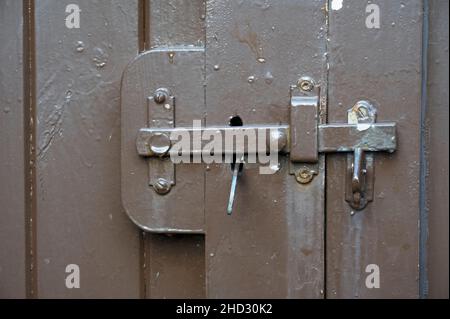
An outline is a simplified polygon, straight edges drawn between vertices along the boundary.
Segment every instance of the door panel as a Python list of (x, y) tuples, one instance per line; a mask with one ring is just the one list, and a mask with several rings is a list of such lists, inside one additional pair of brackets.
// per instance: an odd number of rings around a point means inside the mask
[[(323, 266), (324, 176), (321, 172), (309, 185), (299, 185), (289, 173), (289, 159), (284, 157), (280, 159), (280, 169), (274, 175), (263, 175), (259, 173), (259, 165), (245, 164), (237, 185), (237, 194), (232, 215), (228, 216), (226, 211), (232, 176), (230, 164), (212, 164), (206, 170), (205, 204), (207, 293), (209, 297), (216, 298), (267, 297), (322, 298), (324, 271)], [(207, 107), (206, 126), (228, 125), (231, 116), (239, 116), (245, 125), (277, 124), (289, 122), (290, 85), (295, 85), (301, 76), (307, 75), (312, 77), (325, 88), (324, 65), (326, 18), (325, 1), (278, 1), (273, 3), (257, 1), (209, 1), (207, 5), (206, 80), (206, 103)]]
[[(352, 210), (344, 200), (346, 161), (343, 155), (330, 155), (327, 161), (327, 298), (334, 298), (414, 298), (418, 297), (418, 265), (419, 203), (420, 141), (422, 1), (407, 1), (401, 5), (394, 1), (379, 1), (381, 22), (380, 29), (369, 29), (365, 27), (366, 3), (355, 0), (349, 0), (341, 10), (330, 10), (329, 51), (329, 99), (328, 122), (347, 122), (346, 110), (359, 100), (368, 100), (375, 104), (377, 111), (377, 121), (393, 121), (397, 122), (398, 148), (394, 154), (375, 154), (375, 169), (374, 200), (364, 209), (351, 214)], [(375, 263), (380, 269), (380, 289), (368, 289), (365, 284), (367, 276), (366, 267)]]
[[(38, 294), (39, 298), (64, 297), (105, 298), (128, 297), (140, 297), (140, 268), (139, 233), (123, 212), (120, 193), (120, 111), (119, 94), (121, 73), (126, 65), (138, 52), (137, 25), (137, 1), (118, 1), (95, 3), (91, 1), (77, 1), (82, 12), (79, 29), (69, 29), (64, 26), (65, 8), (72, 1), (36, 1), (36, 27), (37, 157), (37, 213), (37, 264)], [(67, 289), (65, 285), (67, 264), (77, 264), (80, 268), (80, 289)]]

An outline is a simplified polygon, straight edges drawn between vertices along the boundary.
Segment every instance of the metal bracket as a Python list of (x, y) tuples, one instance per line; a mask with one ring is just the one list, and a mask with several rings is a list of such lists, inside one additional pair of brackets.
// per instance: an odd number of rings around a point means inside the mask
[[(153, 187), (156, 192), (161, 195), (167, 194), (175, 183), (175, 165), (168, 158), (163, 156), (170, 150), (170, 139), (168, 135), (164, 133), (159, 133), (151, 136), (149, 140), (143, 143), (137, 143), (138, 152), (144, 148), (147, 151), (152, 153), (154, 157), (149, 158), (148, 162), (149, 174), (149, 185)], [(167, 88), (160, 88), (155, 91), (153, 95), (147, 98), (148, 122), (148, 127), (165, 128), (174, 127), (175, 99)]]
[[(166, 129), (174, 129), (177, 125), (182, 126), (189, 125), (194, 120), (204, 117), (204, 70), (205, 52), (203, 47), (174, 46), (155, 48), (141, 53), (127, 65), (122, 75), (121, 90), (121, 190), (123, 208), (132, 221), (143, 230), (156, 233), (204, 233), (203, 184), (202, 166), (187, 167), (183, 164), (175, 165), (167, 155), (170, 146), (167, 134), (154, 134), (148, 139), (136, 144), (137, 134), (141, 128)], [(136, 154), (136, 146), (139, 153), (148, 153), (152, 156), (141, 157)], [(183, 205), (179, 204), (178, 199), (183, 199)]]

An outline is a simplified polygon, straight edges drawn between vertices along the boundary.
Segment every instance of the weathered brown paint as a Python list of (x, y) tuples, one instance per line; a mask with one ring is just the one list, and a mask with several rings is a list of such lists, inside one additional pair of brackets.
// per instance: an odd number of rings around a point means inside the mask
[(0, 106), (0, 127), (2, 131), (0, 135), (0, 249), (0, 298), (22, 298), (26, 297), (25, 280), (26, 263), (25, 228), (25, 157), (24, 114), (26, 114), (24, 102), (23, 81), (23, 33), (22, 2), (14, 0), (0, 1), (0, 19), (1, 23), (0, 32)]
[(449, 57), (448, 53), (449, 47), (449, 1), (429, 1), (429, 27), (427, 104), (426, 122), (427, 164), (428, 170), (426, 188), (426, 202), (428, 213), (428, 267), (427, 271), (429, 280), (428, 297), (433, 298), (449, 298), (449, 213), (449, 181), (448, 177), (449, 159), (448, 153), (449, 143), (449, 93), (448, 89), (449, 77)]
[[(380, 8), (381, 29), (368, 29), (365, 25), (365, 12), (366, 2), (355, 0), (347, 0), (341, 10), (329, 12), (330, 19), (329, 32), (329, 97), (328, 122), (347, 122), (347, 111), (356, 101), (365, 99), (374, 103), (378, 111), (377, 121), (397, 121), (398, 149), (394, 154), (375, 154), (374, 199), (364, 210), (351, 214), (352, 210), (344, 200), (346, 160), (342, 155), (329, 155), (327, 159), (327, 298), (417, 298), (419, 294), (418, 276), (419, 264), (418, 238), (419, 232), (419, 217), (420, 133), (422, 1), (407, 1), (401, 6), (399, 2), (389, 1), (376, 1)], [(366, 289), (366, 266), (374, 263), (380, 267), (381, 285), (379, 289)]]
[[(82, 11), (80, 29), (69, 29), (64, 26), (65, 6), (73, 1), (37, 1), (36, 8), (37, 127), (37, 238), (38, 298), (96, 297), (109, 298), (124, 297), (139, 298), (139, 232), (123, 212), (120, 196), (120, 116), (119, 92), (121, 76), (125, 66), (138, 53), (137, 24), (137, 1), (112, 1), (101, 5), (88, 1), (77, 1)], [(67, 289), (65, 285), (66, 269), (67, 264), (77, 264), (80, 268), (82, 286), (78, 289)]]
[(148, 4), (146, 8), (146, 12), (147, 26), (146, 30), (147, 34), (147, 49), (158, 47), (184, 45), (190, 45), (200, 47), (204, 47), (205, 31), (205, 17), (206, 13), (205, 4), (205, 0), (192, 0), (188, 1), (182, 0), (146, 0)]
[(146, 269), (146, 298), (205, 298), (205, 274), (204, 251), (204, 235), (178, 234), (174, 235), (158, 234), (145, 234), (148, 241), (146, 253), (149, 257)]

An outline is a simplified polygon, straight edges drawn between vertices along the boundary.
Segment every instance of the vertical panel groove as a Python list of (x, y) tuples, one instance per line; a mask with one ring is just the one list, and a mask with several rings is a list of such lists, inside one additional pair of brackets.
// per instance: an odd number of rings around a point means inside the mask
[(36, 94), (35, 85), (36, 72), (35, 63), (35, 43), (34, 20), (34, 0), (24, 0), (23, 9), (23, 35), (23, 45), (24, 65), (23, 69), (24, 89), (24, 125), (25, 147), (24, 151), (25, 183), (25, 199), (26, 259), (26, 294), (27, 298), (37, 298), (38, 294), (37, 289), (36, 242), (36, 198), (35, 194), (36, 186), (36, 178), (35, 161), (36, 157), (35, 148), (36, 139), (35, 128), (36, 102), (35, 98)]
[(141, 52), (145, 51), (149, 47), (148, 43), (149, 25), (147, 22), (147, 12), (149, 4), (149, 0), (139, 0), (138, 7), (138, 33), (139, 45), (138, 43), (139, 51)]
[[(324, 222), (323, 231), (324, 248), (323, 265), (323, 298), (327, 300), (327, 242), (327, 216), (328, 212), (327, 195), (327, 183), (328, 181), (326, 177), (327, 175), (327, 155), (322, 155), (325, 157), (324, 162), (324, 204), (324, 217), (323, 224)], [(329, 44), (327, 40), (325, 43), (325, 50), (326, 54), (325, 59), (325, 72), (324, 77), (326, 82), (324, 87), (325, 91), (325, 107), (326, 105), (325, 113), (322, 119), (323, 123), (328, 123), (328, 104), (329, 98), (328, 94), (329, 72), (329, 68), (327, 67), (329, 63)], [(326, 38), (329, 39), (330, 37), (330, 26), (329, 9), (331, 4), (329, 0), (327, 0), (325, 4), (326, 8), (325, 10), (326, 18)]]
[(145, 231), (141, 231), (139, 241), (140, 239), (140, 265), (139, 269), (140, 275), (140, 298), (142, 299), (146, 299), (147, 297), (147, 274), (146, 276), (147, 270), (147, 266), (148, 264), (146, 258), (147, 260), (146, 248), (147, 250), (147, 243), (146, 235)]
[[(147, 22), (147, 12), (149, 4), (149, 0), (139, 0), (138, 7), (138, 42), (139, 52), (145, 51), (148, 47), (148, 43), (149, 25)], [(139, 239), (140, 241), (140, 281), (140, 297), (144, 299), (148, 298), (147, 293), (147, 264), (148, 266), (146, 250), (147, 252), (147, 242), (146, 233), (141, 230)]]
[(422, 45), (422, 89), (420, 123), (421, 123), (420, 142), (420, 201), (419, 208), (420, 206), (419, 251), (419, 294), (420, 298), (426, 298), (428, 294), (427, 265), (427, 254), (426, 249), (428, 234), (428, 213), (426, 193), (426, 179), (428, 167), (428, 164), (426, 156), (426, 126), (425, 122), (426, 118), (427, 102), (427, 82), (428, 36), (429, 25), (428, 16), (428, 0), (424, 0), (423, 5), (423, 22)]

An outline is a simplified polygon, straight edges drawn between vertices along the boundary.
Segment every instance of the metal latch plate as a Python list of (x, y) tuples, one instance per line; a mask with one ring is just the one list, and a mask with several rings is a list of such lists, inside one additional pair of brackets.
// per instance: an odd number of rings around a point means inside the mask
[[(121, 190), (124, 209), (133, 222), (146, 231), (165, 233), (203, 233), (204, 225), (204, 193), (203, 166), (199, 164), (174, 164), (168, 159), (141, 157), (136, 152), (136, 141), (140, 128), (151, 127), (162, 129), (172, 129), (177, 126), (190, 126), (194, 119), (204, 118), (204, 50), (200, 48), (175, 47), (175, 48), (156, 49), (148, 51), (140, 55), (128, 65), (123, 75), (121, 90)], [(172, 184), (175, 183), (175, 174), (177, 187), (173, 187), (168, 193), (162, 196), (155, 192), (154, 187), (160, 177)], [(165, 88), (170, 92), (168, 100), (163, 103), (155, 103), (153, 95), (160, 88)]]

